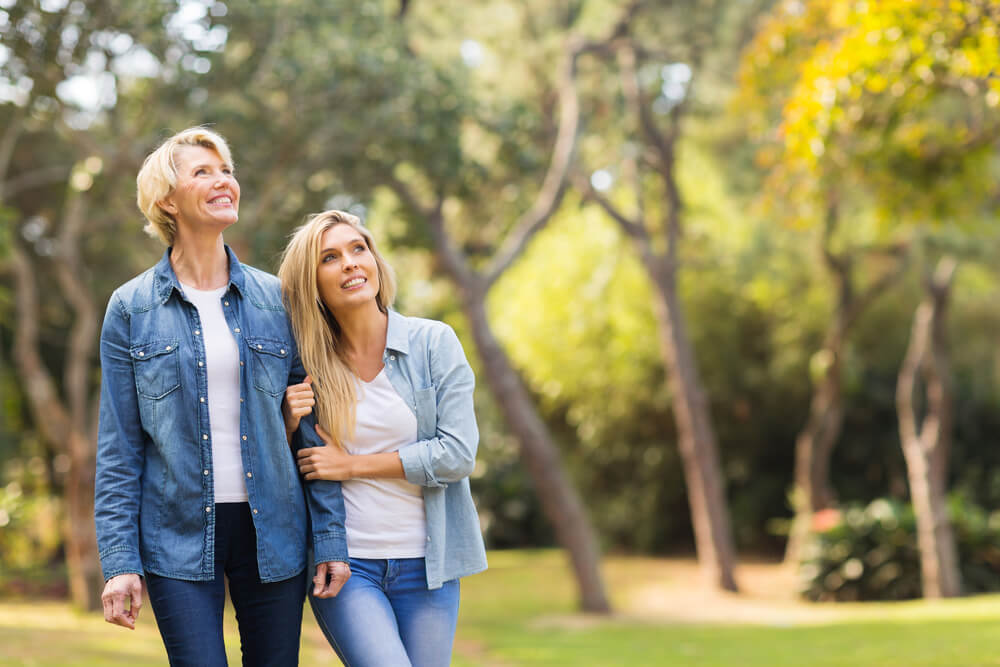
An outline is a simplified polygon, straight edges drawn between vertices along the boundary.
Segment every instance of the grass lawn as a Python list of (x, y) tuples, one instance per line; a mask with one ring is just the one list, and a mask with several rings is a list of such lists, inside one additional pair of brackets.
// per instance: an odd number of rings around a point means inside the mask
[[(744, 566), (739, 573), (746, 592), (739, 596), (703, 592), (697, 582), (696, 569), (690, 561), (635, 558), (608, 558), (604, 571), (617, 611), (610, 619), (575, 614), (573, 589), (562, 554), (550, 551), (491, 552), (489, 572), (463, 580), (463, 599), (454, 663), (461, 666), (547, 665), (844, 666), (876, 665), (969, 667), (1000, 664), (1000, 596), (985, 596), (932, 603), (917, 601), (908, 603), (819, 605), (797, 602), (775, 566)], [(74, 614), (65, 604), (49, 601), (8, 600), (0, 602), (0, 665), (164, 665), (166, 661), (150, 609), (144, 609), (135, 633), (107, 625), (100, 616)], [(303, 665), (339, 665), (307, 610), (300, 660)], [(230, 612), (227, 628), (231, 664), (239, 665), (238, 635)]]

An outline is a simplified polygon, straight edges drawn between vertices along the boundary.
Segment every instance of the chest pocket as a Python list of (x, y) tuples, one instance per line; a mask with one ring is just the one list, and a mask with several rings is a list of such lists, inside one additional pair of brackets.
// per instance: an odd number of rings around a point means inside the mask
[(288, 383), (289, 363), (289, 352), (287, 344), (278, 340), (262, 338), (246, 337), (246, 341), (250, 351), (249, 358), (252, 377), (254, 385), (258, 390), (275, 397), (280, 396), (284, 393)]
[(177, 352), (178, 346), (177, 339), (153, 341), (130, 349), (138, 394), (146, 398), (157, 400), (162, 398), (177, 389), (180, 385), (179, 356)]

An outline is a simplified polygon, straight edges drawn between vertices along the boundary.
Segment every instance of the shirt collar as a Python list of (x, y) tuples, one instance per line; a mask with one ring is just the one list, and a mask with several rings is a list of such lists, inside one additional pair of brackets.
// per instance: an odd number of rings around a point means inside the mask
[[(166, 302), (172, 291), (176, 289), (180, 295), (183, 291), (170, 262), (172, 247), (168, 247), (154, 269), (156, 291), (162, 302)], [(245, 273), (240, 262), (230, 247), (225, 245), (225, 249), (229, 262), (229, 280), (228, 287), (235, 287), (242, 295), (245, 291)]]
[(388, 319), (386, 339), (386, 348), (402, 354), (409, 354), (409, 324), (406, 318), (390, 308), (388, 311)]

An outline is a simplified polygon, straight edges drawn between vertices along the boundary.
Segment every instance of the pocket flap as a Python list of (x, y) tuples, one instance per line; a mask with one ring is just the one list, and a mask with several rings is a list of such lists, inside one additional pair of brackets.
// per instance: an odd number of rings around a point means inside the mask
[(245, 339), (250, 348), (255, 352), (267, 354), (283, 358), (287, 357), (289, 352), (288, 347), (284, 342), (272, 339), (253, 337), (246, 337)]
[(178, 339), (166, 339), (164, 340), (154, 341), (141, 345), (130, 348), (131, 357), (136, 360), (146, 360), (157, 356), (174, 352), (178, 346)]

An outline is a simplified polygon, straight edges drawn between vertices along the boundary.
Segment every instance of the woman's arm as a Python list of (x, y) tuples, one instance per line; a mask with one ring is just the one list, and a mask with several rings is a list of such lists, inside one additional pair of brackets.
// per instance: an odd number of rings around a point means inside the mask
[(307, 480), (344, 480), (358, 478), (388, 478), (405, 479), (420, 486), (443, 486), (467, 477), (473, 470), (478, 442), (478, 433), (473, 402), (474, 376), (465, 356), (460, 342), (452, 329), (443, 323), (428, 352), (432, 382), (435, 388), (436, 414), (436, 436), (407, 445), (396, 452), (352, 456), (333, 444), (328, 435), (320, 428), (316, 429), (327, 447), (299, 450), (297, 457), (299, 468)]
[(139, 508), (141, 496), (141, 478), (144, 461), (144, 443), (130, 349), (129, 324), (124, 307), (114, 294), (109, 303), (102, 328), (100, 347), (102, 377), (95, 482), (95, 522), (101, 565), (107, 583), (102, 594), (105, 618), (108, 622), (133, 629), (142, 603), (143, 568), (139, 551)]
[(100, 557), (105, 579), (126, 573), (143, 574), (143, 569), (139, 551), (139, 511), (141, 496), (141, 478), (144, 461), (144, 439), (138, 405), (138, 398), (130, 350), (129, 323), (125, 315), (124, 307), (116, 296), (112, 296), (103, 324), (100, 345), (102, 377), (95, 479), (95, 522)]

